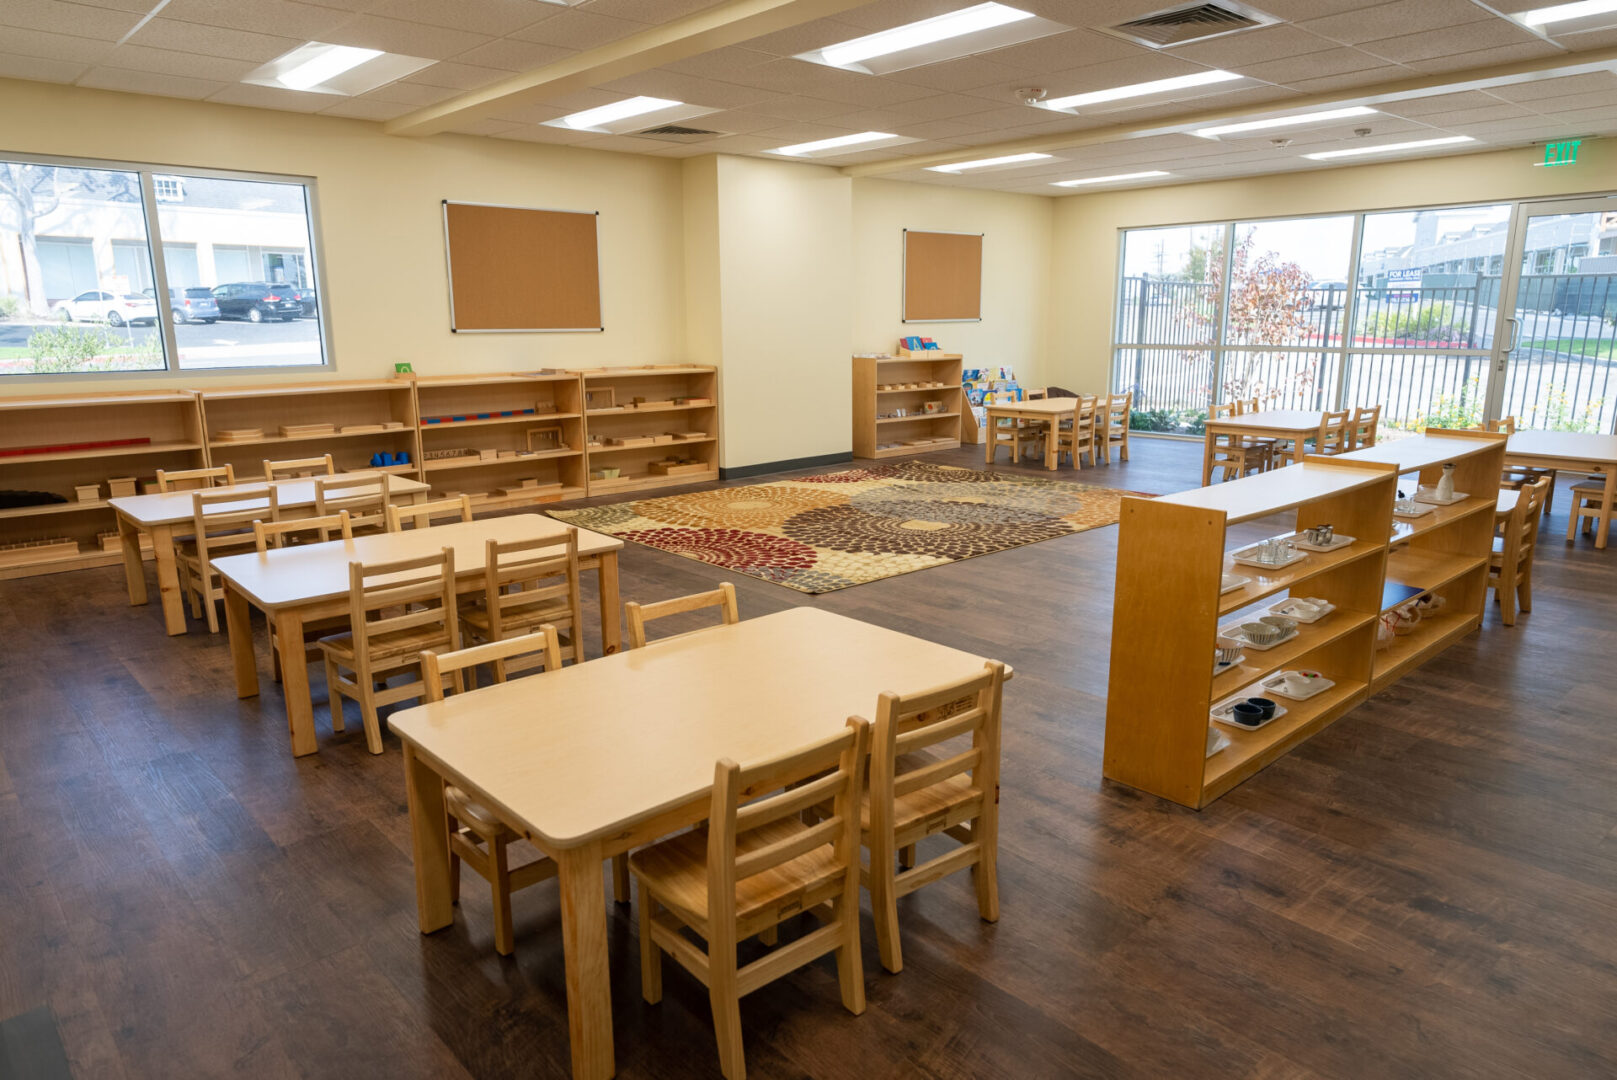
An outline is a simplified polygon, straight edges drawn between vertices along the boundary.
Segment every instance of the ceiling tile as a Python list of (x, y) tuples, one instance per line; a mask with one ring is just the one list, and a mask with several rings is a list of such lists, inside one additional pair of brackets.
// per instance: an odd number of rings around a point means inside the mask
[[(1074, 30), (978, 54), (978, 58), (1004, 67), (1021, 70), (1044, 70), (1053, 71), (1130, 58), (1144, 58), (1163, 55), (1111, 36), (1082, 29)], [(1200, 68), (1194, 65), (1186, 65), (1187, 70)]]
[(780, 59), (744, 71), (746, 85), (759, 87), (783, 94), (800, 94), (827, 100), (874, 107), (929, 96), (925, 89), (914, 85), (887, 81), (882, 78), (844, 71), (793, 59)]
[(1548, 43), (1536, 42), (1424, 60), (1410, 61), (1409, 68), (1422, 74), (1436, 74), (1480, 68), (1529, 60), (1554, 55), (1560, 51)]
[(438, 62), (406, 77), (405, 81), (431, 86), (443, 87), (465, 91), (477, 89), (513, 76), (516, 72), (453, 62)]
[(1303, 21), (1297, 24), (1302, 30), (1348, 44), (1387, 39), (1395, 36), (1421, 34), (1466, 23), (1498, 18), (1469, 0), (1397, 0), (1351, 12)]
[(490, 137), (505, 134), (527, 126), (490, 118), (478, 120), (469, 120), (458, 123), (447, 129), (450, 133)]
[(578, 50), (593, 48), (646, 29), (648, 24), (596, 15), (578, 8), (565, 8), (550, 17), (510, 35), (521, 40)]
[(686, 75), (744, 83), (744, 69), (777, 59), (773, 54), (741, 46), (729, 46), (678, 61), (664, 66), (661, 70)]
[(88, 68), (86, 62), (10, 55), (0, 52), (0, 77), (51, 82), (73, 82)]
[(547, 13), (533, 0), (456, 0), (452, 4), (439, 0), (381, 0), (363, 9), (370, 15), (454, 29), (493, 36), (503, 36), (540, 22)]
[(221, 58), (206, 55), (127, 44), (115, 48), (104, 57), (99, 66), (209, 80), (216, 82), (237, 82), (256, 66), (252, 61)]
[(1446, 129), (1469, 133), (1466, 129), (1479, 124), (1509, 120), (1524, 120), (1537, 119), (1539, 115), (1517, 106), (1499, 103), (1491, 106), (1428, 114), (1419, 117), (1422, 122)]
[(208, 98), (211, 102), (297, 112), (315, 112), (330, 106), (330, 95), (309, 93), (248, 84), (237, 83), (226, 86)]
[(781, 123), (781, 118), (753, 110), (743, 109), (733, 109), (706, 115), (700, 118), (700, 126), (735, 133), (744, 134), (776, 127)]
[(362, 99), (409, 105), (416, 108), (437, 104), (459, 95), (460, 91), (454, 89), (397, 81), (377, 88), (362, 95)]
[(456, 54), (455, 60), (461, 63), (512, 71), (526, 71), (553, 63), (575, 54), (577, 50), (515, 39), (507, 37), (495, 40)]
[(1294, 80), (1287, 84), (1288, 88), (1306, 94), (1327, 93), (1355, 90), (1381, 83), (1411, 78), (1416, 73), (1409, 69), (1395, 64), (1359, 72), (1316, 78)]
[[(1081, 93), (1167, 78), (1201, 73), (1208, 70), (1205, 66), (1188, 62), (1171, 55), (1141, 52), (1138, 57), (1122, 60), (1115, 60), (1068, 69), (1050, 77), (1043, 85), (1051, 99)], [(982, 96), (1008, 97), (1004, 89), (1015, 90), (1017, 85), (1006, 88), (980, 88), (972, 92)]]
[(162, 9), (163, 18), (218, 27), (312, 40), (325, 40), (321, 36), (349, 17), (345, 12), (326, 6), (282, 0), (253, 0), (249, 4), (236, 0), (170, 0)]
[(766, 102), (781, 96), (775, 92), (748, 86), (654, 69), (601, 84), (600, 88), (621, 94), (653, 96), (706, 107), (725, 108), (741, 108)]
[(1508, 46), (1533, 45), (1547, 54), (1557, 51), (1524, 28), (1502, 19), (1493, 19), (1488, 21), (1469, 23), (1449, 28), (1399, 36), (1362, 43), (1358, 48), (1396, 63), (1407, 63)]
[(1252, 78), (1283, 85), (1289, 85), (1294, 81), (1360, 72), (1386, 65), (1383, 60), (1358, 49), (1346, 47), (1334, 47), (1329, 49), (1286, 59), (1229, 65), (1229, 69)]
[(782, 119), (801, 120), (816, 120), (850, 111), (848, 105), (841, 102), (833, 102), (811, 97), (798, 96), (794, 97), (781, 97), (757, 107), (752, 111)]
[(616, 18), (653, 23), (665, 23), (717, 5), (721, 0), (591, 0), (589, 7), (590, 12)]
[[(111, 42), (119, 39), (136, 25), (140, 16), (132, 12), (88, 6), (56, 0), (6, 0), (0, 7), (0, 27), (69, 33), (74, 36)], [(0, 44), (9, 35), (0, 34)]]
[(1529, 103), (1537, 99), (1547, 99), (1585, 93), (1605, 94), (1617, 97), (1617, 76), (1608, 70), (1571, 76), (1543, 78), (1489, 89), (1488, 93), (1497, 98), (1509, 101)]
[(321, 115), (376, 121), (386, 121), (408, 113), (414, 106), (398, 103), (386, 102), (366, 97), (359, 98), (344, 98), (336, 104), (321, 111)]
[(744, 43), (747, 48), (769, 53), (777, 57), (788, 57), (866, 35), (869, 30), (856, 24), (827, 18), (818, 20), (754, 38)]
[(1174, 50), (1175, 54), (1185, 59), (1220, 68), (1232, 68), (1264, 60), (1281, 59), (1325, 51), (1338, 47), (1335, 41), (1286, 24), (1277, 24), (1244, 32), (1217, 37), (1207, 41), (1183, 46)]
[(377, 49), (398, 54), (434, 59), (445, 59), (493, 40), (491, 36), (364, 14), (351, 18), (328, 32), (330, 43)]
[(7, 29), (0, 37), (0, 51), (9, 55), (33, 57), (39, 59), (84, 62), (94, 62), (108, 53), (112, 47), (110, 42), (61, 34), (21, 29)]
[(304, 43), (304, 39), (209, 26), (157, 17), (149, 22), (130, 39), (131, 43), (177, 51), (188, 51), (234, 59), (264, 63)]
[(78, 81), (78, 85), (93, 88), (200, 100), (230, 84), (221, 82), (148, 72), (96, 67)]
[(958, 92), (981, 86), (994, 85), (1019, 77), (1012, 68), (991, 62), (982, 57), (972, 56), (908, 69), (885, 76), (888, 80), (912, 84), (939, 91)]

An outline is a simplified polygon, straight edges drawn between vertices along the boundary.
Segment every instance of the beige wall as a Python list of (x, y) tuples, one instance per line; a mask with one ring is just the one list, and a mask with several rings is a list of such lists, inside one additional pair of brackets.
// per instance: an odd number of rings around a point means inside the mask
[[(59, 155), (310, 176), (317, 180), (325, 280), (320, 283), (322, 302), (328, 306), (338, 379), (390, 375), (394, 361), (409, 360), (421, 374), (678, 361), (685, 359), (681, 162), (455, 135), (419, 140), (386, 136), (372, 123), (80, 89), (58, 85), (0, 80), (0, 152)], [(600, 211), (603, 334), (450, 334), (440, 200), (447, 199)], [(187, 385), (288, 379), (285, 372), (269, 375), (203, 374), (179, 376)], [(87, 390), (155, 385), (152, 378), (75, 379), (71, 385)], [(0, 393), (25, 393), (65, 384), (5, 378)]]
[[(963, 353), (967, 367), (1009, 365), (1027, 385), (1044, 383), (1055, 199), (1038, 196), (959, 189), (875, 179), (857, 179), (853, 191), (854, 282), (853, 351), (892, 351), (901, 335), (931, 336), (947, 351)], [(902, 235), (902, 229), (984, 233), (982, 321), (967, 323), (905, 323), (901, 321)]]
[(1121, 228), (1550, 197), (1617, 190), (1617, 139), (1586, 142), (1575, 167), (1536, 168), (1542, 149), (1522, 149), (1184, 185), (1063, 197), (1055, 205), (1049, 381), (1094, 393), (1108, 387), (1115, 292)]

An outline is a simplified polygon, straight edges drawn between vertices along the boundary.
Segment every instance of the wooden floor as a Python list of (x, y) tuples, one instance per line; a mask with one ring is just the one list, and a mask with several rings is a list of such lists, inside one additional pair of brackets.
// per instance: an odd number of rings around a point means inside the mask
[[(1617, 1073), (1617, 552), (1564, 544), (1565, 488), (1540, 548), (1536, 610), (1505, 629), (1493, 613), (1477, 633), (1199, 815), (1100, 780), (1116, 529), (1101, 529), (814, 598), (736, 575), (744, 617), (807, 603), (1011, 662), (1018, 676), (1006, 689), (1000, 923), (980, 923), (968, 878), (959, 876), (901, 901), (906, 972), (881, 972), (867, 915), (863, 929), (869, 1011), (845, 1014), (828, 959), (749, 996), (741, 1006), (751, 1077), (1595, 1078)], [(456, 925), (426, 939), (417, 932), (399, 743), (372, 758), (354, 718), (344, 736), (330, 735), (315, 678), (321, 753), (290, 759), (280, 698), (266, 671), (261, 698), (235, 701), (226, 642), (194, 624), (186, 638), (165, 638), (157, 607), (129, 608), (118, 568), (0, 583), (0, 1020), (48, 1005), (76, 1077), (569, 1076), (557, 898), (546, 884), (518, 894), (516, 957), (495, 956), (487, 891), (469, 874)], [(633, 914), (617, 907), (609, 921), (619, 1076), (653, 1078), (718, 1075), (707, 997), (673, 966), (660, 1007), (641, 1003)], [(1162, 493), (1196, 485), (1201, 447), (1137, 439), (1132, 464), (1083, 472), (1082, 481)], [(623, 597), (650, 601), (708, 586), (722, 575), (703, 565), (630, 544), (623, 560)], [(931, 455), (933, 460), (980, 464), (977, 449)]]

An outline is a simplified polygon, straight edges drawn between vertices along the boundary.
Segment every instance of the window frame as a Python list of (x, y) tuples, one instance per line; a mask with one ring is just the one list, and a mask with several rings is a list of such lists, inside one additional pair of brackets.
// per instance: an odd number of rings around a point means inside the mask
[(303, 188), (309, 239), (308, 261), (319, 297), (315, 317), (322, 347), (320, 364), (280, 365), (245, 363), (203, 368), (182, 368), (173, 320), (161, 314), (156, 321), (163, 345), (164, 367), (146, 370), (0, 374), (0, 388), (13, 384), (119, 379), (140, 380), (189, 379), (219, 373), (283, 374), (295, 378), (301, 375), (334, 373), (337, 369), (335, 341), (329, 317), (328, 290), (317, 179), (312, 176), (18, 152), (0, 149), (0, 161), (83, 169), (136, 173), (139, 183), (147, 249), (160, 308), (169, 288), (163, 237), (159, 228), (156, 176), (172, 177), (182, 182), (189, 177), (298, 185)]

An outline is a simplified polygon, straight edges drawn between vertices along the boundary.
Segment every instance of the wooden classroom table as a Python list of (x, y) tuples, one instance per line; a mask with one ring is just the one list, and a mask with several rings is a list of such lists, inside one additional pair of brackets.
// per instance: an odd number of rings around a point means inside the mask
[[(1610, 508), (1617, 506), (1613, 501), (1617, 496), (1617, 435), (1527, 430), (1520, 430), (1509, 436), (1505, 457), (1506, 466), (1525, 466), (1603, 474), (1605, 507)], [(1595, 542), (1597, 549), (1606, 549), (1610, 527), (1610, 516), (1601, 519), (1596, 531)]]
[(597, 1080), (614, 1075), (608, 946), (602, 876), (603, 860), (707, 818), (716, 761), (723, 756), (742, 762), (779, 755), (841, 730), (850, 714), (872, 718), (881, 691), (914, 692), (980, 673), (984, 658), (818, 609), (798, 607), (461, 695), (393, 714), (389, 725), (403, 742), (420, 930), (428, 934), (453, 923), (442, 780), (466, 790), (558, 864), (573, 1077)]
[[(275, 625), (281, 650), (281, 675), (293, 756), (301, 756), (318, 751), (305, 657), (304, 622), (349, 613), (349, 563), (403, 560), (453, 547), (456, 576), (460, 591), (482, 591), (487, 540), (502, 542), (559, 535), (570, 526), (535, 513), (491, 518), (313, 544), (228, 556), (212, 561), (224, 585), (226, 615), (238, 699), (258, 694), (258, 675), (248, 606), (257, 606)], [(615, 653), (620, 645), (618, 555), (624, 541), (582, 529), (577, 529), (580, 570), (596, 570), (604, 653)]]
[(1250, 439), (1265, 438), (1290, 441), (1292, 464), (1301, 464), (1306, 453), (1305, 439), (1318, 434), (1325, 413), (1316, 410), (1274, 409), (1220, 419), (1208, 418), (1205, 423), (1205, 442), (1202, 487), (1210, 485), (1215, 441), (1219, 436), (1232, 436)]
[[(193, 523), (193, 490), (112, 498), (109, 503), (117, 515), (127, 586), (132, 606), (149, 602), (140, 542), (142, 531), (151, 535), (159, 592), (167, 633), (172, 636), (188, 632), (175, 552), (174, 537), (176, 530), (187, 536)], [(299, 478), (276, 481), (279, 508), (294, 516), (313, 516), (315, 503), (314, 478)], [(399, 502), (412, 504), (424, 499), (430, 485), (395, 474), (389, 481), (390, 494), (400, 495)], [(211, 513), (232, 513), (268, 503), (261, 497), (209, 507)], [(236, 484), (235, 488), (265, 487), (265, 482)], [(210, 495), (234, 489), (220, 487), (210, 489)], [(345, 499), (364, 492), (344, 491)], [(343, 476), (357, 475), (368, 470), (360, 470)]]
[(1072, 419), (1079, 402), (1078, 398), (1046, 398), (1015, 402), (999, 402), (985, 406), (986, 464), (993, 465), (997, 447), (993, 435), (997, 419), (1032, 420), (1050, 424), (1051, 436), (1045, 440), (1045, 467), (1051, 471), (1057, 470), (1059, 455), (1054, 429), (1058, 426), (1060, 419)]

